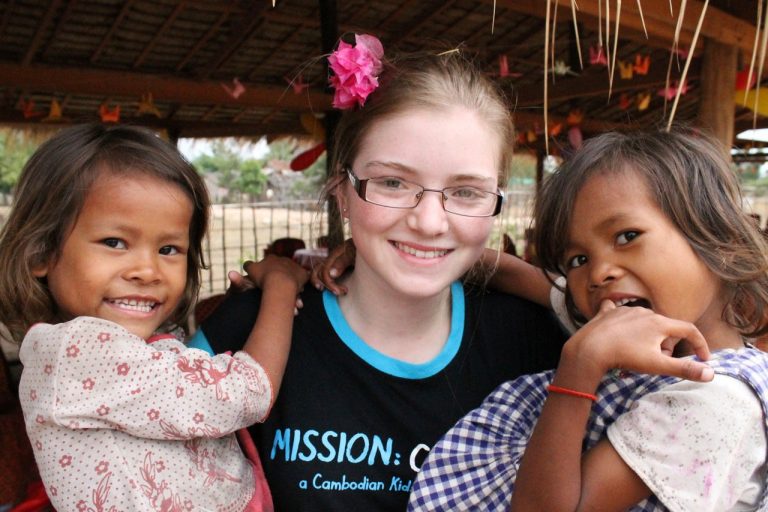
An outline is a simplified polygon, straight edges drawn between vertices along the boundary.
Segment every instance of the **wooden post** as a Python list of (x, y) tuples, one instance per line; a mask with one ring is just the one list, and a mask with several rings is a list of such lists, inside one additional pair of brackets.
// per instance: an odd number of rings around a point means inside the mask
[(738, 50), (735, 46), (725, 45), (707, 37), (705, 41), (700, 84), (701, 90), (699, 107), (698, 126), (707, 131), (720, 141), (727, 156), (730, 161), (730, 149), (734, 142), (735, 110), (735, 84), (738, 61)]

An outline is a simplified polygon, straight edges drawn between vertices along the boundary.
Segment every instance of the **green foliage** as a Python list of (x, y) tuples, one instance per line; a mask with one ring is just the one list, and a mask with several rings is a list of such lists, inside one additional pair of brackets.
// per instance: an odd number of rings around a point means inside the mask
[(230, 191), (227, 197), (231, 198), (236, 193), (241, 193), (253, 196), (259, 196), (265, 188), (267, 183), (267, 176), (263, 173), (264, 161), (255, 159), (241, 159), (237, 152), (223, 140), (214, 140), (211, 144), (211, 154), (204, 154), (195, 159), (193, 163), (202, 174), (209, 174), (214, 176), (219, 186)]
[(31, 137), (28, 137), (23, 131), (5, 129), (0, 131), (0, 193), (10, 193), (15, 186), (25, 163), (37, 148), (38, 142)]

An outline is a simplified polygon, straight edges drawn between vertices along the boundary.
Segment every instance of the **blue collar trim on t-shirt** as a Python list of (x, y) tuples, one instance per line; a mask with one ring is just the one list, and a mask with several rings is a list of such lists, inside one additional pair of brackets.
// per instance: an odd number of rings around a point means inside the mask
[(445, 368), (453, 359), (460, 347), (464, 329), (465, 310), (463, 286), (457, 281), (451, 284), (452, 307), (451, 318), (451, 329), (447, 340), (441, 352), (433, 359), (425, 363), (417, 364), (405, 362), (388, 356), (374, 349), (364, 342), (351, 328), (347, 322), (339, 306), (337, 297), (326, 290), (323, 294), (323, 301), (326, 313), (334, 329), (342, 341), (359, 357), (375, 368), (385, 373), (398, 377), (412, 379), (420, 379), (433, 376)]

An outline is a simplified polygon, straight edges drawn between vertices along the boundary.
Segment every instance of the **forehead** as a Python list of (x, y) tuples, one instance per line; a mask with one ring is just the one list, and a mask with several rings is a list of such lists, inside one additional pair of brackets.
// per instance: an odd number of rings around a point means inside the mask
[(373, 123), (361, 141), (358, 152), (352, 164), (355, 169), (361, 169), (374, 162), (394, 162), (426, 176), (433, 174), (444, 176), (454, 174), (465, 174), (480, 175), (494, 179), (498, 177), (502, 150), (501, 136), (474, 111), (462, 106), (448, 106), (440, 108), (416, 108), (380, 119)]
[(597, 172), (588, 177), (576, 193), (568, 225), (568, 238), (571, 239), (581, 234), (594, 230), (597, 226), (607, 222), (639, 215), (643, 212), (661, 212), (644, 176), (635, 170), (627, 167), (623, 169)]

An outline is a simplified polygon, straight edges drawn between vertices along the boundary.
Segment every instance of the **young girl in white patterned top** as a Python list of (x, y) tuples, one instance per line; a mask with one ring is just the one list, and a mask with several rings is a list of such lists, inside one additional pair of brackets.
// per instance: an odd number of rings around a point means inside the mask
[(258, 459), (247, 460), (236, 441), (235, 431), (266, 418), (281, 382), (290, 343), (295, 297), (307, 278), (305, 271), (285, 258), (270, 258), (250, 269), (265, 290), (261, 313), (242, 352), (213, 357), (185, 345), (165, 329), (181, 323), (196, 300), (204, 261), (201, 243), (207, 227), (209, 201), (203, 180), (175, 149), (149, 131), (138, 128), (92, 124), (63, 129), (36, 152), (23, 170), (10, 216), (0, 236), (0, 317), (20, 339), (26, 331), (19, 355), (24, 366), (20, 389), (27, 430), (47, 493), (58, 512), (72, 511), (271, 510), (271, 499)]

